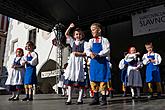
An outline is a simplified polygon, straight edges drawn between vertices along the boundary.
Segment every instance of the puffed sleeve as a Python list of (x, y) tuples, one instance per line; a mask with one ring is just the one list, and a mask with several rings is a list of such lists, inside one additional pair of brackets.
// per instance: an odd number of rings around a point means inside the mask
[(31, 55), (33, 57), (31, 61), (28, 61), (28, 63), (29, 63), (33, 66), (37, 66), (38, 62), (38, 54), (36, 52), (32, 52)]
[(124, 59), (125, 59), (126, 62), (130, 62), (136, 58), (136, 55), (134, 54), (127, 54)]
[(66, 44), (70, 44), (71, 47), (73, 47), (74, 39), (70, 36), (71, 37), (67, 37), (66, 40)]
[(155, 53), (155, 63), (154, 61), (153, 65), (159, 65), (160, 64), (162, 60), (161, 56), (157, 53)]
[(84, 52), (85, 54), (88, 47), (88, 42), (84, 42)]
[(142, 58), (142, 62), (145, 66), (146, 65), (150, 62), (148, 58), (147, 59), (147, 54), (144, 54)]
[(23, 56), (20, 61), (20, 63), (22, 66), (24, 62), (25, 63), (27, 60), (26, 56)]
[(110, 44), (108, 40), (108, 39), (102, 37), (102, 41), (103, 39), (102, 44), (103, 49), (98, 53), (98, 55), (103, 56), (108, 56), (110, 53)]
[(119, 63), (119, 69), (123, 69), (125, 67), (124, 60), (123, 58)]
[(86, 46), (85, 51), (87, 56), (90, 56), (91, 52), (92, 44), (93, 43), (92, 40), (94, 39), (90, 39)]

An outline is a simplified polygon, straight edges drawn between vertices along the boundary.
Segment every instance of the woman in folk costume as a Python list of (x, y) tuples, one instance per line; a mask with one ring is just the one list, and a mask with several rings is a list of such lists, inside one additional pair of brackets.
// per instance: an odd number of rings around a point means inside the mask
[[(111, 78), (110, 79), (111, 75), (109, 74), (111, 74), (110, 70), (109, 61), (106, 57), (109, 57), (110, 54), (110, 44), (107, 38), (105, 38), (102, 36), (101, 35), (101, 28), (102, 26), (98, 23), (93, 23), (90, 28), (93, 38), (89, 40), (89, 44), (86, 53), (88, 54), (86, 55), (91, 57), (90, 66), (90, 81), (91, 87), (94, 92), (94, 98), (90, 105), (96, 105), (100, 104), (99, 99), (99, 91), (101, 92), (102, 96), (102, 98), (101, 105), (105, 105), (107, 104), (106, 93), (107, 87), (107, 83)], [(109, 59), (111, 58), (107, 58)]]
[(161, 81), (159, 67), (158, 65), (160, 64), (162, 60), (161, 56), (157, 53), (156, 54), (153, 50), (153, 46), (151, 42), (148, 43), (146, 43), (145, 46), (148, 53), (144, 54), (142, 58), (144, 66), (145, 64), (146, 66), (146, 81), (148, 84), (148, 89), (149, 95), (148, 93), (148, 98), (151, 98), (153, 95), (152, 83), (155, 83), (157, 88), (157, 94), (159, 98), (161, 95), (162, 90), (161, 85)]
[(12, 97), (11, 97), (7, 100), (11, 101), (14, 101), (19, 100), (19, 94), (21, 89), (23, 89), (23, 79), (25, 71), (24, 65), (21, 65), (22, 58), (24, 53), (23, 54), (23, 49), (21, 48), (17, 48), (16, 51), (16, 57), (14, 59), (12, 66), (11, 72), (9, 72), (7, 80), (5, 84), (6, 85), (10, 86), (9, 87), (9, 89), (12, 93)]
[(24, 57), (24, 61), (21, 63), (25, 64), (26, 68), (26, 70), (24, 78), (24, 84), (26, 97), (23, 99), (21, 100), (24, 101), (32, 101), (33, 99), (33, 85), (37, 84), (36, 68), (36, 67), (38, 63), (38, 54), (33, 50), (36, 48), (33, 42), (29, 41), (26, 43), (26, 47), (25, 48), (28, 52)]
[[(127, 82), (127, 70), (128, 64), (125, 60), (124, 58), (119, 62), (119, 68), (121, 71), (121, 78), (122, 86), (122, 90), (124, 93), (123, 92), (123, 97), (127, 96), (126, 95), (126, 90), (127, 84), (126, 86)], [(124, 57), (126, 56), (126, 53), (124, 53)]]
[(69, 43), (72, 48), (72, 52), (68, 61), (68, 65), (65, 72), (65, 79), (64, 84), (68, 86), (68, 98), (66, 102), (65, 103), (66, 105), (70, 105), (71, 104), (72, 94), (72, 87), (75, 86), (79, 87), (79, 96), (77, 102), (77, 104), (83, 104), (82, 95), (83, 97), (83, 87), (85, 87), (84, 74), (84, 58), (86, 55), (85, 51), (83, 50), (86, 48), (87, 44), (88, 43), (83, 40), (84, 36), (84, 34), (81, 29), (77, 28), (73, 31), (73, 39), (70, 35), (70, 30), (75, 27), (73, 23), (72, 22), (66, 31), (65, 34), (67, 42)]
[(139, 69), (142, 67), (142, 63), (140, 62), (140, 58), (138, 56), (141, 54), (138, 52), (136, 52), (136, 48), (135, 47), (131, 47), (129, 50), (129, 53), (125, 56), (125, 60), (128, 64), (127, 71), (128, 80), (127, 82), (127, 86), (130, 87), (132, 95), (133, 100), (135, 97), (134, 89), (136, 88), (137, 92), (137, 98), (140, 98), (140, 87), (142, 87), (142, 81), (140, 71)]

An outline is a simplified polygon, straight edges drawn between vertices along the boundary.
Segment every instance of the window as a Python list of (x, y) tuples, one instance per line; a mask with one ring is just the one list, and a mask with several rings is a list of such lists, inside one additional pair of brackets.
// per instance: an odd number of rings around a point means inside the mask
[(16, 39), (12, 41), (11, 46), (11, 53), (15, 52), (16, 48), (17, 50), (18, 44), (18, 39)]
[(33, 29), (29, 31), (29, 41), (32, 41), (35, 45), (36, 43), (36, 29)]

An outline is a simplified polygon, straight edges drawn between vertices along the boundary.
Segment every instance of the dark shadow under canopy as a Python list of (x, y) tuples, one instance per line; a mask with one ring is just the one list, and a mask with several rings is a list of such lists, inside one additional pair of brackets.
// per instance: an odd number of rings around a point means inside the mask
[(68, 25), (70, 22), (74, 22), (80, 26), (80, 27), (87, 26), (93, 22), (97, 21), (98, 22), (106, 23), (110, 21), (110, 23), (119, 22), (120, 22), (127, 17), (131, 17), (130, 16), (131, 13), (138, 10), (142, 10), (146, 8), (162, 4), (164, 4), (165, 2), (164, 0), (0, 0), (0, 13), (16, 19), (39, 28), (49, 31), (54, 27), (54, 25), (60, 22), (64, 25)]

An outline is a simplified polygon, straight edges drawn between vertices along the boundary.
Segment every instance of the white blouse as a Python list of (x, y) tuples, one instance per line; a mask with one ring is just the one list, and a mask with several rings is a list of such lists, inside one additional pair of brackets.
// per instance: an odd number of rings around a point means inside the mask
[[(154, 61), (153, 65), (159, 65), (160, 64), (162, 60), (161, 56), (157, 53), (151, 53), (150, 55), (152, 55), (156, 56), (155, 57), (155, 63)], [(149, 57), (149, 53), (145, 53), (147, 54), (144, 54), (142, 58), (144, 66), (145, 65), (146, 65), (150, 62), (148, 58), (147, 57), (148, 55)]]
[(126, 60), (122, 59), (119, 63), (119, 68), (120, 70), (124, 69), (125, 66), (124, 61)]
[[(102, 49), (104, 50), (101, 50), (98, 54), (98, 55), (106, 57), (108, 57), (109, 60), (110, 58), (110, 44), (107, 38), (101, 37), (99, 37), (99, 42), (97, 42), (102, 44)], [(89, 40), (88, 45), (86, 49), (86, 52), (87, 56), (91, 56), (90, 55), (92, 51), (91, 50), (94, 42), (95, 44), (96, 40), (97, 39), (93, 38)]]
[(38, 62), (38, 54), (36, 52), (32, 52), (28, 55), (31, 55), (33, 57), (31, 61), (27, 61), (27, 56), (28, 54), (23, 57), (23, 61), (26, 61), (33, 66), (37, 66)]

